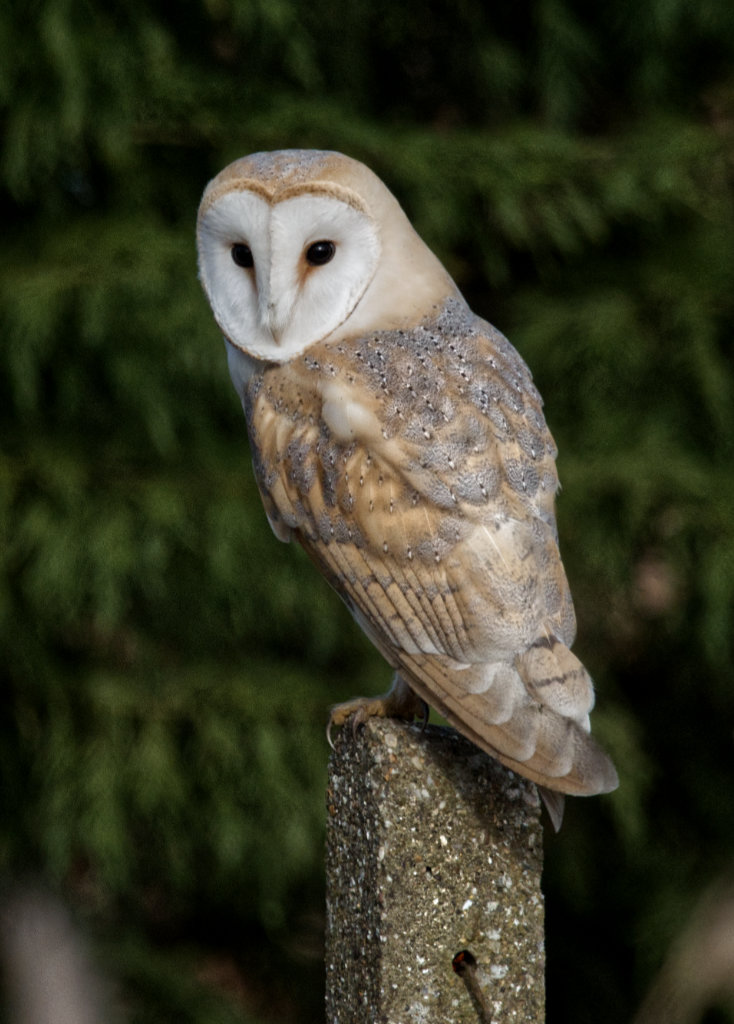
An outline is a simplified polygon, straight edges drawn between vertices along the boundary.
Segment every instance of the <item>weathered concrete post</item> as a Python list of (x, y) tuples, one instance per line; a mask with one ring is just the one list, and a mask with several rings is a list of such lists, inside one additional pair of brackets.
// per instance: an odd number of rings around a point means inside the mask
[[(542, 1024), (544, 1017), (544, 951), (543, 902), (540, 886), (542, 839), (536, 788), (485, 755), (453, 730), (427, 726), (425, 731), (393, 721), (372, 719), (354, 736), (349, 726), (341, 730), (331, 762), (327, 800), (327, 865), (326, 1024), (477, 1024), (515, 1022)], [(456, 966), (476, 965), (464, 979), (451, 968), (455, 955), (466, 949)]]

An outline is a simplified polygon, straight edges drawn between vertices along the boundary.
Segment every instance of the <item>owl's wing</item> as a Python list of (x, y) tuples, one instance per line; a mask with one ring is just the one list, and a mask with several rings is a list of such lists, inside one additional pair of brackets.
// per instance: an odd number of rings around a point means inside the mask
[[(430, 365), (416, 371), (408, 344), (369, 350), (369, 340), (345, 362), (329, 351), (267, 371), (252, 390), (247, 410), (257, 477), (271, 524), (284, 540), (291, 530), (381, 652), (419, 694), (475, 742), (514, 769), (548, 787), (572, 793), (592, 793), (614, 788), (613, 767), (587, 734), (594, 690), (585, 669), (569, 650), (575, 629), (572, 605), (557, 546), (553, 505), (557, 481), (554, 463), (555, 449), (542, 417), (539, 396), (515, 351), (479, 333), (461, 359), (434, 350)], [(406, 383), (400, 396), (384, 384), (396, 376), (393, 360)], [(379, 370), (376, 385), (369, 359)]]
[[(509, 520), (473, 531), (444, 558), (415, 542), (413, 556), (392, 557), (380, 543), (353, 544), (360, 520), (356, 504), (349, 528), (353, 538), (309, 538), (300, 532), (296, 535), (323, 574), (343, 598), (360, 626), (416, 693), (477, 744), (517, 772), (549, 788), (577, 795), (604, 792), (616, 787), (617, 778), (610, 761), (589, 735), (589, 712), (593, 704), (593, 685), (583, 665), (558, 636), (556, 606), (566, 578), (548, 583), (537, 575), (549, 559), (548, 548), (556, 543), (546, 535), (539, 544), (521, 521)], [(428, 511), (428, 535), (440, 537), (440, 514)], [(377, 462), (385, 486), (388, 480), (386, 467)], [(327, 511), (321, 506), (316, 515), (326, 524)], [(411, 536), (409, 517), (402, 527)]]

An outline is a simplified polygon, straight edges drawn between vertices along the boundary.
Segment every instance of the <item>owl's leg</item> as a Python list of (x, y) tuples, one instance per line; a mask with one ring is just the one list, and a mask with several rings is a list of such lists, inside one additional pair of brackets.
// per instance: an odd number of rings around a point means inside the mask
[(327, 739), (332, 749), (331, 731), (333, 727), (341, 727), (351, 716), (353, 733), (370, 717), (383, 717), (398, 718), (411, 721), (419, 717), (425, 727), (428, 717), (428, 705), (418, 697), (400, 675), (396, 674), (391, 688), (387, 693), (374, 698), (356, 698), (334, 706), (331, 710), (327, 730)]

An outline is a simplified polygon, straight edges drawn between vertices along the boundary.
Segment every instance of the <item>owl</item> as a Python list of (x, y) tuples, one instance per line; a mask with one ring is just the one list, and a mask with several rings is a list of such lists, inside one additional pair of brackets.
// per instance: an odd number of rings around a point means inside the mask
[(360, 722), (373, 715), (415, 718), (430, 705), (480, 748), (538, 785), (558, 827), (565, 794), (588, 795), (611, 791), (618, 783), (613, 763), (589, 735), (594, 685), (571, 649), (576, 629), (573, 605), (559, 551), (554, 504), (558, 484), (555, 446), (544, 419), (541, 399), (524, 361), (501, 333), (472, 312), (442, 264), (416, 233), (394, 196), (368, 167), (337, 152), (290, 150), (249, 155), (229, 165), (205, 188), (197, 228), (200, 278), (226, 346), (230, 374), (245, 411), (255, 475), (271, 527), (280, 541), (296, 540), (346, 604), (354, 618), (396, 672), (391, 691), (376, 699), (355, 699), (332, 709), (331, 723)]

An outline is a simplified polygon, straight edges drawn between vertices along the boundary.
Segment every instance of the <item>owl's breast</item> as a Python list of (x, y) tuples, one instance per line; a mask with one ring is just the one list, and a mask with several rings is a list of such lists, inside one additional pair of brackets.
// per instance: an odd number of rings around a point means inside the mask
[(245, 404), (256, 476), (271, 520), (274, 512), (289, 529), (298, 531), (300, 539), (306, 543), (353, 543), (359, 546), (385, 545), (385, 528), (378, 529), (378, 520), (395, 512), (406, 486), (386, 457), (379, 400), (361, 388), (354, 374), (337, 370), (333, 363), (320, 364), (311, 356), (303, 361), (271, 368), (251, 384)]

